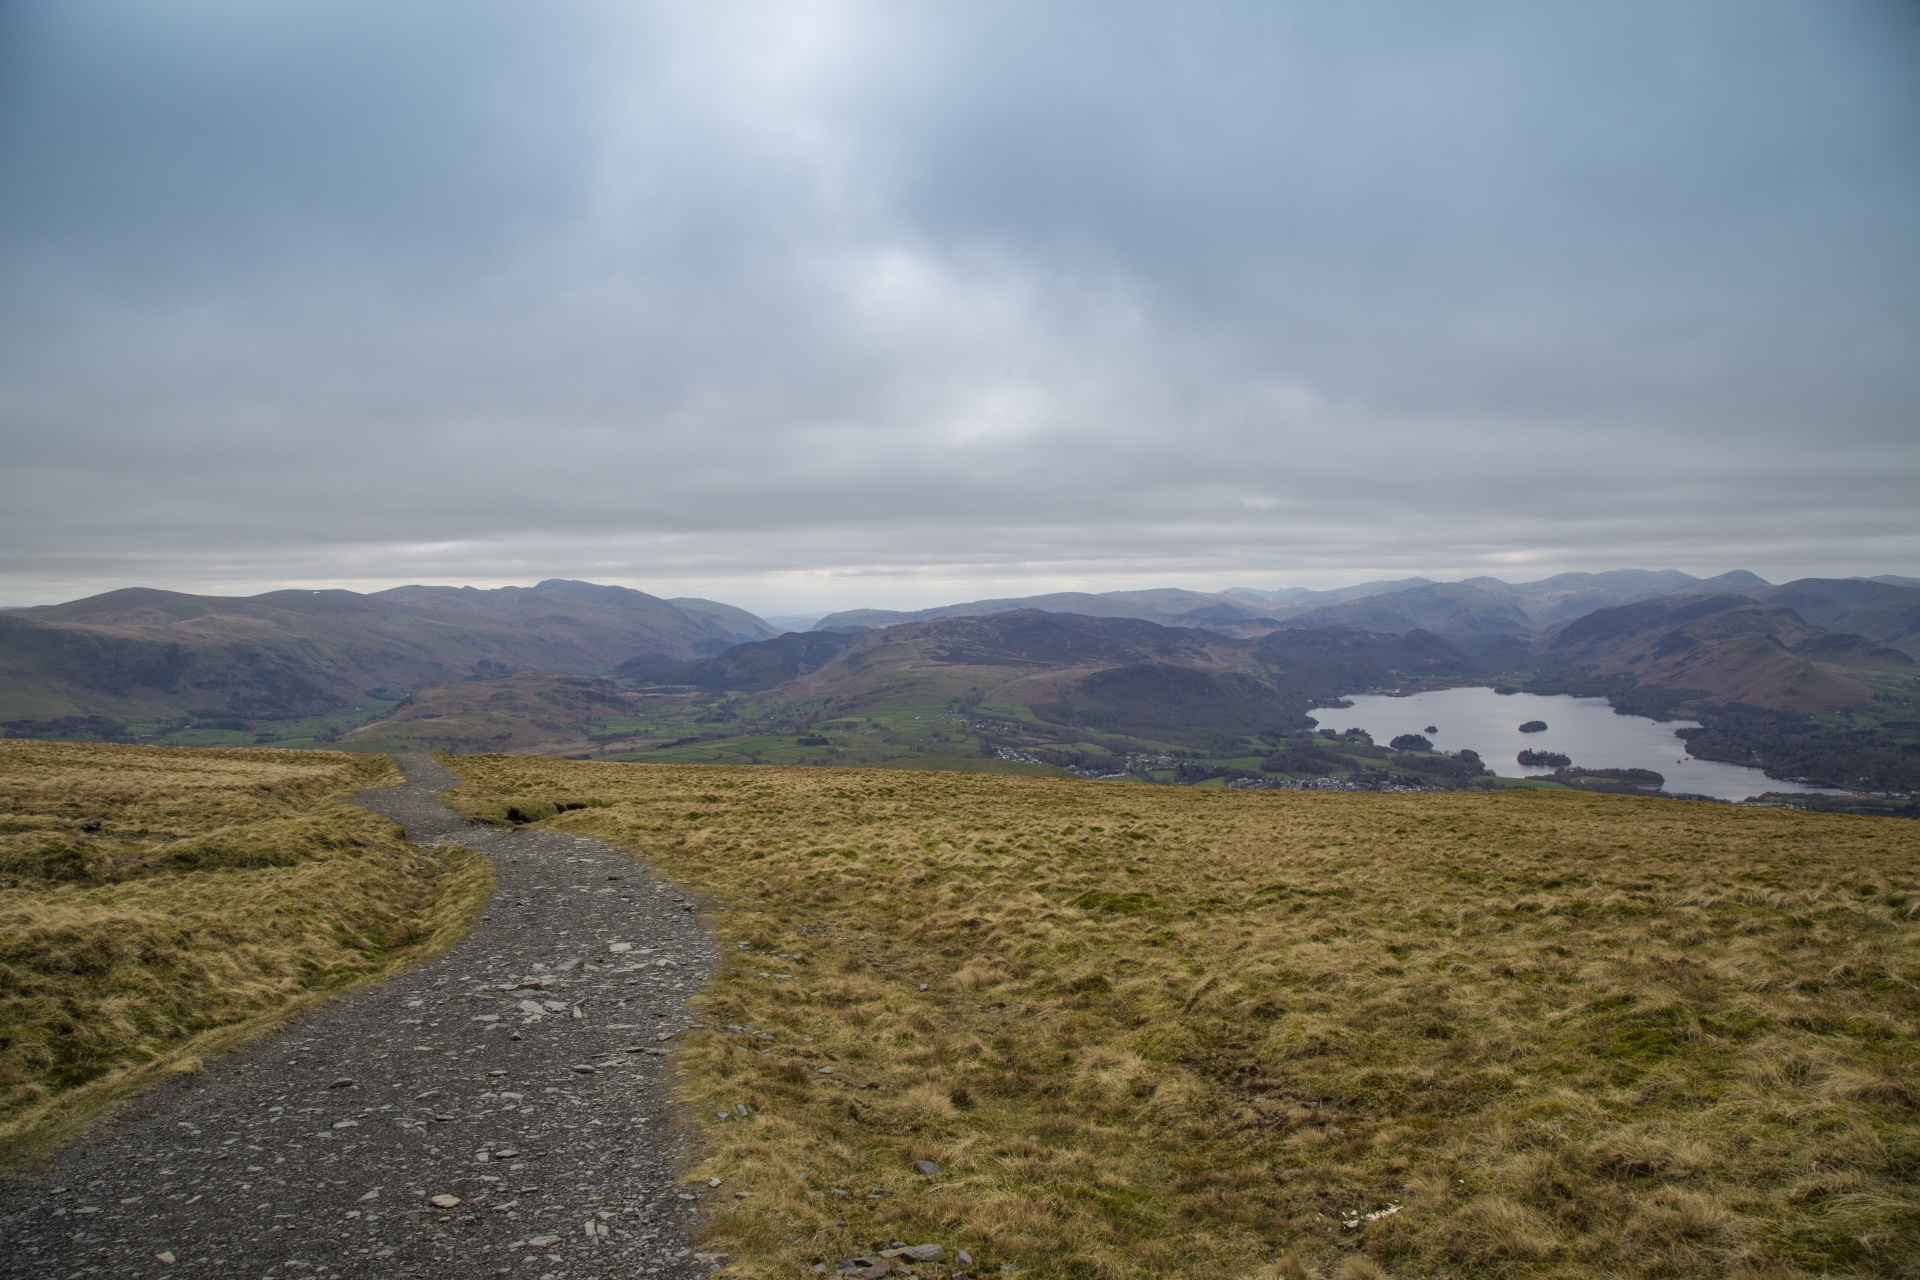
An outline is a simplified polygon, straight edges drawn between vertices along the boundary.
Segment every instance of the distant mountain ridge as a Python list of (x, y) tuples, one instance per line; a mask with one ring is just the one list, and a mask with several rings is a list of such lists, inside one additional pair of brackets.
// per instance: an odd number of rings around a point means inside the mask
[(1479, 673), (1478, 664), (1450, 643), (1432, 634), (1383, 635), (1336, 628), (1284, 630), (1260, 640), (1236, 639), (1198, 628), (1165, 626), (1139, 619), (1017, 609), (988, 615), (935, 618), (857, 632), (812, 632), (745, 644), (714, 658), (648, 672), (645, 681), (659, 687), (776, 695), (794, 704), (817, 705), (826, 716), (854, 715), (876, 706), (909, 702), (932, 707), (970, 700), (1020, 705), (1059, 729), (1143, 734), (1198, 744), (1253, 733), (1299, 730), (1305, 708), (1315, 699), (1417, 676), (1464, 676)]
[(1849, 634), (1831, 632), (1810, 623), (1787, 606), (1724, 593), (1686, 594), (1596, 611), (1569, 622), (1544, 646), (1543, 653), (1602, 674), (1628, 674), (1639, 684), (1674, 690), (1699, 691), (1717, 702), (1803, 713), (1831, 711), (1872, 701), (1872, 690), (1857, 677), (1861, 671), (1911, 671), (1917, 666), (1908, 655)]
[(1165, 625), (1199, 627), (1252, 638), (1279, 626), (1329, 626), (1400, 632), (1423, 628), (1458, 639), (1497, 634), (1532, 635), (1593, 610), (1687, 590), (1764, 590), (1771, 584), (1744, 570), (1705, 580), (1677, 570), (1626, 569), (1594, 573), (1573, 572), (1519, 585), (1484, 576), (1446, 584), (1423, 578), (1369, 582), (1329, 591), (1289, 588), (1270, 591), (1238, 587), (1215, 593), (1170, 589), (1092, 593), (1054, 593), (1028, 597), (988, 599), (911, 611), (860, 609), (828, 614), (812, 629), (826, 631), (888, 626), (945, 617), (984, 616), (1026, 608), (1103, 617), (1132, 617)]
[(1920, 658), (1920, 588), (1920, 579), (1804, 579), (1777, 587), (1749, 571), (1737, 570), (1702, 579), (1679, 570), (1626, 570), (1568, 573), (1518, 585), (1483, 576), (1444, 584), (1421, 578), (1363, 584), (1327, 593), (1297, 589), (1267, 592), (1241, 587), (1213, 593), (1168, 589), (1098, 593), (1065, 593), (974, 601), (914, 611), (850, 610), (828, 615), (815, 624), (815, 631), (852, 631), (953, 617), (977, 617), (1028, 609), (1103, 617), (1128, 617), (1174, 627), (1198, 628), (1243, 638), (1257, 638), (1279, 628), (1331, 627), (1398, 634), (1421, 630), (1471, 645), (1502, 636), (1535, 638), (1594, 611), (1670, 596), (1728, 594), (1785, 605), (1807, 622), (1829, 630), (1853, 633)]
[(564, 673), (598, 673), (643, 653), (684, 661), (775, 634), (761, 620), (734, 607), (703, 600), (669, 601), (626, 588), (554, 579), (526, 588), (407, 586), (368, 595), (347, 591), (279, 591), (243, 598), (200, 596), (135, 587), (73, 602), (0, 613), (0, 721), (96, 715), (141, 716), (189, 714), (272, 718), (324, 713), (390, 690), (403, 691), (443, 680), (529, 667)]
[[(1366, 583), (1332, 592), (1162, 589), (983, 600), (918, 611), (844, 610), (807, 631), (782, 633), (754, 614), (719, 602), (557, 579), (526, 588), (406, 586), (382, 592), (280, 591), (236, 599), (132, 588), (70, 603), (0, 612), (0, 732), (32, 735), (129, 730), (137, 722), (270, 721), (325, 714), (454, 682), (528, 671), (646, 685), (654, 698), (734, 695), (894, 701), (919, 689), (941, 705), (983, 683), (1027, 706), (1089, 726), (1126, 722), (1167, 737), (1182, 705), (1217, 738), (1236, 720), (1223, 709), (1239, 697), (1269, 729), (1326, 691), (1524, 673), (1560, 681), (1584, 673), (1786, 713), (1858, 706), (1920, 654), (1920, 591), (1898, 579), (1804, 579), (1777, 587), (1744, 570), (1702, 579), (1670, 569), (1563, 574), (1519, 585), (1484, 576), (1450, 584), (1421, 579)], [(467, 695), (445, 690), (412, 704), (403, 719), (425, 726)], [(555, 725), (580, 705), (585, 685), (542, 693)], [(514, 683), (481, 717), (496, 734), (510, 704), (536, 686)], [(105, 717), (122, 722), (117, 730), (70, 722)]]

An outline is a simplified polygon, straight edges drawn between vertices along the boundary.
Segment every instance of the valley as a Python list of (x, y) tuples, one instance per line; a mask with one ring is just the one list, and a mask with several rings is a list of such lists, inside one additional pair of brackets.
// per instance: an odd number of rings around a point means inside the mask
[(751, 614), (713, 602), (556, 580), (527, 589), (404, 588), (376, 594), (283, 592), (233, 601), (137, 590), (0, 616), (0, 730), (13, 737), (100, 739), (206, 746), (338, 747), (358, 751), (514, 752), (584, 759), (697, 763), (894, 767), (1068, 775), (1235, 788), (1442, 789), (1565, 785), (1564, 778), (1511, 779), (1447, 752), (1397, 750), (1316, 730), (1308, 712), (1344, 698), (1476, 684), (1609, 699), (1620, 712), (1684, 722), (1691, 756), (1764, 771), (1785, 793), (1809, 786), (1899, 797), (1920, 791), (1920, 590), (1905, 580), (1806, 580), (1777, 587), (1742, 571), (1699, 580), (1673, 571), (1616, 571), (1509, 584), (1493, 580), (1372, 582), (1336, 592), (1148, 591), (1005, 598), (906, 613), (867, 610), (828, 615), (807, 632), (781, 634)]

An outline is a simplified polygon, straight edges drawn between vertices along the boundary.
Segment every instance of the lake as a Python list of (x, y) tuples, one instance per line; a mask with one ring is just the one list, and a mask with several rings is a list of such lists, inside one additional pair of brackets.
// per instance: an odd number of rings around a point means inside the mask
[[(1659, 722), (1643, 717), (1616, 714), (1605, 699), (1519, 693), (1503, 695), (1483, 686), (1421, 692), (1407, 696), (1363, 695), (1352, 697), (1353, 708), (1321, 708), (1308, 712), (1324, 730), (1365, 729), (1380, 745), (1403, 733), (1424, 733), (1440, 751), (1475, 750), (1494, 774), (1505, 777), (1544, 776), (1550, 769), (1522, 769), (1515, 757), (1525, 747), (1569, 755), (1577, 768), (1648, 768), (1665, 776), (1665, 790), (1738, 800), (1768, 792), (1818, 792), (1826, 789), (1766, 777), (1762, 770), (1690, 757), (1674, 730), (1698, 725), (1692, 721)], [(1522, 734), (1517, 726), (1531, 720), (1545, 721), (1548, 730)]]

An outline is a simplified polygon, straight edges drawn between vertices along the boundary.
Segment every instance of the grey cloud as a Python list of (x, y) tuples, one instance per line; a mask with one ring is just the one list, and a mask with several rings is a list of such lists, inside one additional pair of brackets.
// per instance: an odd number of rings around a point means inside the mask
[(185, 586), (593, 577), (685, 586), (767, 607), (917, 602), (899, 594), (1028, 581), (1074, 585), (1642, 563), (1768, 571), (1911, 571), (1916, 557), (1920, 300), (1920, 30), (1904, 5), (1760, 5), (862, 5), (16, 3), (0, 20), (0, 534), (9, 550), (0, 594), (39, 600), (132, 581)]

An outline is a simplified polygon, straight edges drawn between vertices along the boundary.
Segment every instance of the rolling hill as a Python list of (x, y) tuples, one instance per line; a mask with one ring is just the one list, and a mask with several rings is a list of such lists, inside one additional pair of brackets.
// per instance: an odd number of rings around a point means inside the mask
[(411, 695), (386, 717), (343, 736), (338, 745), (354, 750), (433, 751), (448, 753), (500, 752), (565, 756), (589, 752), (594, 746), (587, 727), (599, 720), (631, 711), (641, 699), (627, 688), (598, 677), (523, 671), (501, 676), (437, 683)]
[(1302, 716), (1312, 701), (1413, 677), (1468, 676), (1479, 670), (1468, 655), (1425, 630), (1398, 636), (1339, 629), (1276, 631), (1258, 642), (1139, 620), (1017, 610), (975, 618), (938, 618), (840, 637), (837, 651), (802, 649), (830, 634), (786, 635), (659, 674), (654, 683), (754, 695), (799, 709), (812, 719), (862, 715), (878, 708), (968, 706), (1016, 708), (1030, 741), (1078, 741), (1088, 731), (1194, 747), (1216, 747), (1249, 735), (1279, 735), (1307, 727)]
[(1174, 589), (1098, 593), (1064, 592), (1017, 598), (990, 599), (909, 611), (861, 609), (836, 612), (821, 619), (813, 629), (823, 631), (885, 627), (946, 618), (984, 616), (1026, 610), (1093, 617), (1134, 618), (1174, 626), (1184, 620), (1195, 626), (1209, 620), (1243, 621), (1271, 616), (1271, 605), (1221, 594)]
[(1065, 610), (1032, 609), (1009, 597), (904, 614), (858, 610), (824, 618), (817, 630), (778, 634), (759, 617), (720, 603), (565, 581), (497, 590), (412, 586), (374, 594), (281, 591), (240, 600), (131, 589), (64, 605), (0, 612), (0, 733), (12, 736), (162, 738), (187, 745), (314, 744), (601, 755), (666, 752), (676, 759), (891, 763), (934, 757), (1038, 767), (1043, 757), (1097, 770), (1128, 756), (1178, 751), (1221, 768), (1248, 769), (1306, 726), (1302, 713), (1343, 693), (1496, 678), (1550, 692), (1604, 692), (1624, 708), (1698, 717), (1711, 729), (1695, 749), (1742, 762), (1772, 760), (1790, 776), (1874, 777), (1895, 791), (1904, 787), (1920, 591), (1893, 581), (1807, 579), (1776, 587), (1742, 570), (1703, 580), (1676, 571), (1619, 570), (1530, 581), (1372, 583), (1334, 593), (1164, 590), (1038, 597)]
[(1563, 626), (1542, 649), (1549, 656), (1602, 674), (1627, 674), (1640, 684), (1675, 690), (1697, 691), (1715, 702), (1805, 713), (1832, 711), (1871, 702), (1874, 693), (1859, 677), (1860, 672), (1913, 668), (1905, 653), (1812, 625), (1786, 606), (1727, 594), (1672, 596), (1590, 613)]
[(1218, 594), (1170, 589), (1097, 593), (1064, 593), (973, 601), (913, 611), (862, 609), (829, 614), (814, 625), (816, 630), (858, 630), (948, 617), (981, 616), (1027, 609), (1105, 617), (1130, 617), (1172, 626), (1198, 627), (1252, 639), (1278, 626), (1336, 627), (1399, 633), (1419, 629), (1459, 640), (1491, 635), (1533, 635), (1594, 610), (1676, 593), (1721, 590), (1752, 594), (1772, 589), (1764, 579), (1739, 569), (1704, 581), (1679, 570), (1628, 570), (1573, 572), (1519, 584), (1482, 576), (1455, 583), (1437, 583), (1424, 578), (1370, 582), (1335, 590), (1231, 588)]
[[(955, 617), (903, 624), (862, 634), (827, 663), (778, 689), (788, 700), (819, 703), (822, 715), (841, 716), (888, 704), (942, 706), (955, 701), (1025, 707), (1042, 720), (1064, 725), (1095, 724), (1119, 732), (1126, 723), (1169, 721), (1163, 702), (1183, 702), (1195, 713), (1173, 741), (1216, 733), (1212, 716), (1237, 698), (1284, 724), (1290, 721), (1271, 686), (1231, 678), (1251, 674), (1247, 643), (1192, 629), (1166, 627), (1134, 618), (1104, 618), (1023, 610), (980, 617)], [(1085, 702), (1091, 721), (1073, 710)]]
[(1914, 586), (1858, 579), (1802, 579), (1760, 593), (1756, 598), (1792, 609), (1802, 619), (1829, 630), (1857, 634), (1873, 642), (1900, 650), (1920, 660), (1920, 590)]
[(643, 653), (684, 661), (773, 635), (772, 629), (744, 611), (706, 601), (672, 602), (625, 588), (551, 579), (534, 587), (494, 589), (409, 586), (367, 595), (346, 591), (281, 591), (245, 598), (210, 597), (134, 588), (60, 605), (0, 613), (0, 720), (13, 724), (91, 716), (134, 720), (189, 716), (276, 718), (318, 714), (450, 678), (530, 667), (559, 672), (600, 673)]
[(1355, 599), (1317, 608), (1286, 619), (1286, 625), (1297, 627), (1335, 627), (1401, 634), (1419, 629), (1451, 638), (1529, 634), (1537, 629), (1518, 604), (1477, 586), (1454, 583), (1438, 584)]
[[(728, 745), (766, 759), (788, 759), (795, 741), (819, 736), (811, 726), (832, 723), (893, 744), (880, 756), (894, 759), (913, 736), (955, 716), (996, 743), (1069, 745), (1099, 755), (1170, 744), (1196, 749), (1253, 750), (1241, 740), (1307, 730), (1303, 712), (1317, 700), (1404, 680), (1469, 676), (1480, 668), (1446, 640), (1421, 631), (1399, 636), (1334, 629), (1280, 631), (1257, 642), (1138, 620), (1023, 610), (986, 616), (937, 619), (856, 633), (802, 632), (743, 644), (713, 657), (675, 664), (648, 657), (625, 664), (617, 673), (637, 694), (601, 680), (592, 699), (580, 678), (524, 674), (434, 684), (387, 717), (346, 737), (347, 746), (391, 742), (470, 750), (525, 750), (552, 755)], [(946, 731), (924, 736), (923, 751), (951, 755), (956, 736)]]

